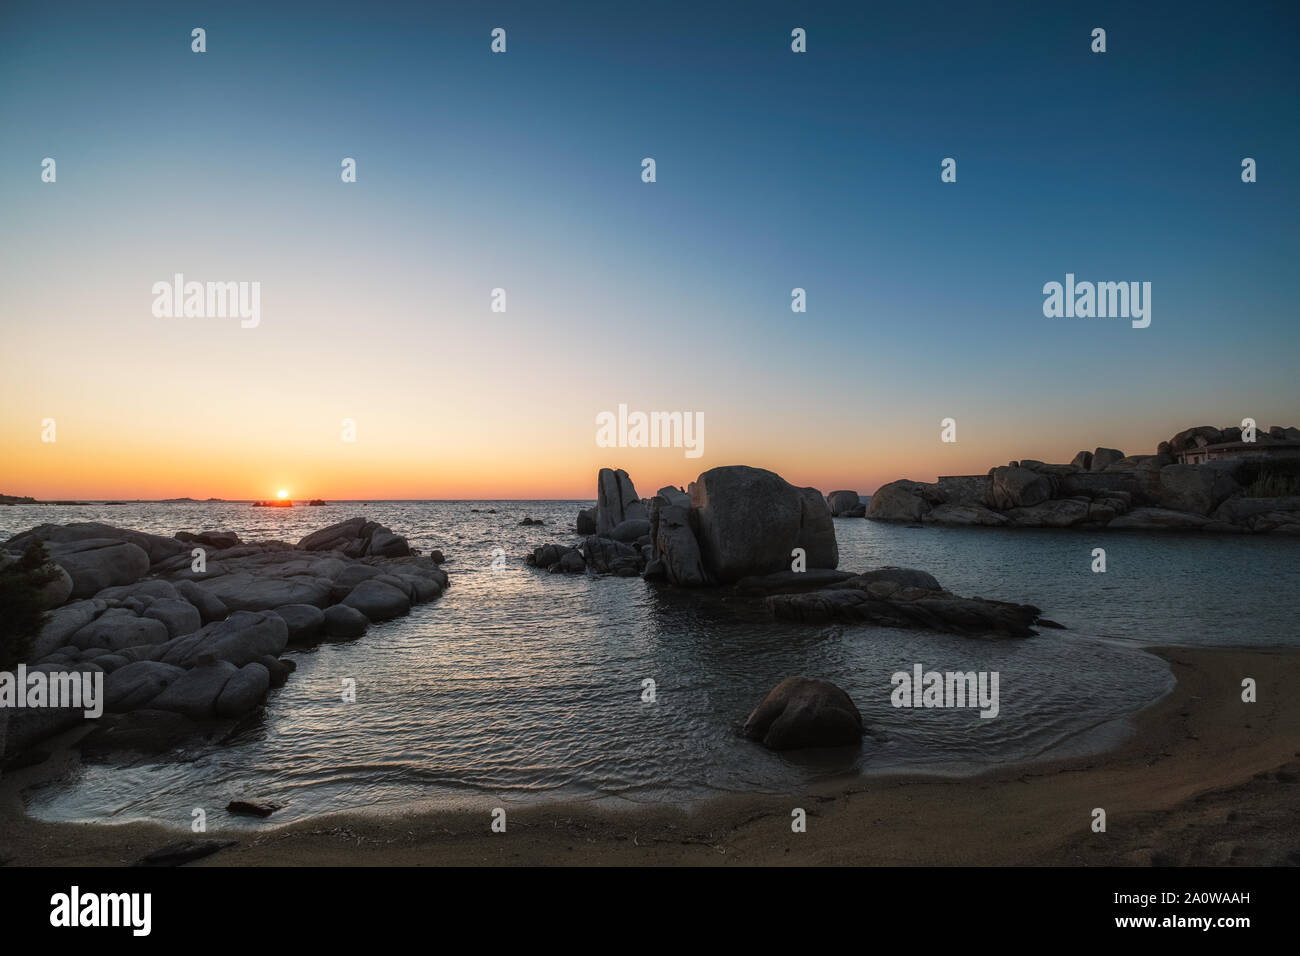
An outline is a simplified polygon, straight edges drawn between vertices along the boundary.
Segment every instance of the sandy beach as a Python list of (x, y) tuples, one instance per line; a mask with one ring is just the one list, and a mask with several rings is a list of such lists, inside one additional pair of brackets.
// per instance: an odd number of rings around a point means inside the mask
[[(1300, 863), (1300, 707), (1291, 690), (1300, 679), (1300, 654), (1290, 650), (1158, 648), (1151, 651), (1169, 662), (1177, 681), (1175, 689), (1134, 718), (1135, 733), (1111, 752), (1084, 758), (1029, 763), (961, 779), (918, 776), (843, 780), (799, 795), (719, 798), (687, 812), (674, 809), (607, 809), (586, 804), (508, 805), (507, 833), (491, 833), (488, 798), (483, 810), (332, 815), (250, 833), (211, 826), (206, 836), (144, 824), (94, 825), (40, 823), (23, 816), (18, 791), (58, 766), (27, 768), (0, 780), (0, 860), (10, 866), (109, 866), (130, 864), (152, 851), (189, 838), (236, 840), (236, 844), (191, 865), (223, 866), (348, 865), (1012, 865), (1275, 865)], [(1258, 703), (1241, 702), (1242, 677), (1258, 681)], [(791, 833), (791, 809), (807, 811), (807, 833)], [(1099, 806), (1107, 812), (1107, 832), (1092, 833), (1092, 811)]]

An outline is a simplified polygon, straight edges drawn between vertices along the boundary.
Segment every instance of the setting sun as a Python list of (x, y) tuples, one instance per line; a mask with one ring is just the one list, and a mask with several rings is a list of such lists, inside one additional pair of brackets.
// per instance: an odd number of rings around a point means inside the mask
[(282, 489), (277, 492), (277, 498), (284, 499), (288, 497), (288, 491), (283, 489)]

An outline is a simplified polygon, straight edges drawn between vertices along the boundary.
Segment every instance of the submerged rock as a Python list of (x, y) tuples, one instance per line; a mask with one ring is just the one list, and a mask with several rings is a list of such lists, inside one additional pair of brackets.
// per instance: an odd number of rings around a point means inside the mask
[(764, 600), (776, 618), (817, 624), (844, 621), (875, 624), (883, 626), (934, 630), (971, 635), (1031, 636), (1041, 612), (1037, 607), (977, 598), (964, 598), (943, 590), (932, 576), (923, 571), (901, 568), (884, 568), (851, 577), (812, 591), (771, 595)]

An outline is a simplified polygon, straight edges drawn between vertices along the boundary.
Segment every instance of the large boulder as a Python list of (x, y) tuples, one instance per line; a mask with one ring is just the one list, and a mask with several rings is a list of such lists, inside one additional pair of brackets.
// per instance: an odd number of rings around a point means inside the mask
[(329, 578), (308, 574), (297, 574), (281, 577), (274, 576), (278, 570), (272, 566), (255, 570), (239, 571), (199, 580), (197, 585), (217, 598), (231, 611), (264, 611), (290, 604), (311, 604), (323, 608), (332, 601), (332, 583)]
[(784, 679), (766, 695), (748, 718), (744, 730), (746, 736), (773, 750), (784, 750), (857, 745), (864, 731), (861, 715), (847, 694), (835, 685), (825, 680), (797, 676)]
[(621, 522), (609, 531), (608, 536), (612, 540), (631, 544), (641, 537), (650, 534), (650, 523), (648, 519), (642, 518), (631, 518)]
[(53, 562), (63, 568), (72, 579), (71, 598), (88, 598), (109, 587), (134, 583), (150, 571), (149, 555), (136, 544), (112, 539), (87, 539), (67, 542), (50, 542), (47, 546)]
[(627, 473), (621, 469), (601, 468), (598, 474), (596, 525), (596, 535), (607, 538), (615, 528), (627, 520), (646, 520), (648, 516)]
[(1084, 450), (1077, 453), (1071, 463), (1073, 465), (1081, 471), (1090, 471), (1094, 453)]
[(941, 500), (935, 486), (906, 479), (900, 479), (882, 486), (871, 496), (865, 517), (873, 520), (882, 521), (915, 523), (920, 521)]
[(198, 533), (182, 532), (173, 535), (177, 540), (192, 546), (199, 546), (216, 550), (222, 550), (235, 547), (241, 544), (239, 536), (233, 532), (215, 531), (206, 531)]
[(1116, 462), (1122, 460), (1125, 456), (1123, 452), (1117, 449), (1099, 447), (1092, 453), (1089, 471), (1100, 472)]
[(300, 540), (297, 545), (297, 549), (311, 551), (342, 550), (359, 537), (368, 520), (363, 517), (355, 517), (309, 534)]
[[(30, 542), (37, 540), (44, 541), (53, 553), (56, 546), (71, 546), (68, 550), (80, 550), (75, 546), (92, 542), (130, 542), (146, 554), (149, 565), (188, 552), (189, 546), (170, 537), (123, 529), (96, 522), (81, 522), (63, 525), (45, 524), (17, 535), (4, 545), (5, 550), (23, 551)], [(114, 583), (130, 583), (123, 581)]]
[(390, 557), (402, 557), (410, 554), (410, 549), (406, 538), (383, 528), (377, 528), (371, 535), (366, 553), (373, 556)]
[(71, 644), (81, 649), (102, 648), (114, 651), (130, 647), (158, 645), (169, 640), (168, 627), (163, 621), (155, 618), (138, 616), (127, 608), (111, 608), (88, 623), (69, 638)]
[(606, 573), (624, 576), (633, 576), (641, 572), (641, 561), (637, 550), (631, 545), (598, 536), (590, 536), (583, 541), (582, 554), (587, 568), (596, 573)]
[(669, 583), (680, 586), (695, 587), (704, 586), (709, 582), (693, 527), (689, 508), (676, 504), (658, 506), (653, 547), (654, 555), (662, 564), (665, 576)]
[(270, 688), (271, 678), (268, 668), (260, 662), (250, 662), (230, 676), (216, 699), (214, 709), (217, 717), (238, 718), (251, 711), (262, 702)]
[(365, 614), (353, 607), (339, 603), (326, 609), (323, 616), (323, 630), (326, 637), (336, 640), (350, 640), (364, 635), (369, 626), (369, 620)]
[(284, 620), (288, 629), (288, 643), (303, 643), (318, 640), (325, 625), (325, 612), (313, 605), (303, 604), (294, 604), (277, 607), (274, 612)]
[(358, 558), (367, 555), (385, 557), (403, 557), (411, 553), (406, 539), (383, 526), (362, 516), (358, 516), (309, 534), (298, 542), (297, 549), (301, 551), (337, 551), (347, 557)]
[(1071, 499), (1046, 501), (1034, 506), (1009, 509), (1005, 514), (1015, 526), (1056, 528), (1071, 527), (1089, 519), (1090, 515), (1090, 502)]
[(529, 565), (545, 569), (549, 569), (559, 564), (568, 553), (576, 553), (576, 549), (563, 545), (551, 543), (535, 548), (531, 554), (526, 557), (526, 561)]
[(178, 595), (197, 609), (204, 624), (223, 620), (229, 615), (229, 608), (214, 594), (190, 580), (181, 580), (173, 583)]
[(718, 583), (731, 583), (750, 575), (763, 575), (789, 568), (795, 547), (806, 549), (808, 567), (835, 567), (838, 562), (833, 523), (824, 498), (813, 489), (798, 489), (773, 472), (748, 466), (724, 466), (704, 472), (693, 485), (692, 503), (698, 517), (700, 550), (709, 575)]
[(66, 604), (46, 614), (44, 624), (33, 645), (30, 660), (39, 661), (58, 649), (69, 645), (73, 634), (83, 628), (106, 610), (108, 604), (102, 600), (84, 600)]
[(168, 638), (179, 637), (199, 630), (203, 623), (200, 611), (192, 604), (179, 598), (159, 598), (152, 601), (140, 616), (159, 620), (166, 626)]
[(855, 491), (842, 490), (834, 491), (827, 496), (827, 503), (832, 517), (864, 517), (866, 513), (866, 506), (862, 503), (859, 494)]
[(1241, 492), (1241, 488), (1226, 472), (1212, 464), (1199, 465), (1187, 464), (1170, 464), (1159, 471), (1159, 503), (1163, 508), (1208, 516), (1226, 499)]
[(691, 504), (691, 496), (681, 489), (671, 486), (666, 486), (658, 490), (656, 497), (662, 504), (677, 505), (685, 508), (689, 508)]
[(221, 660), (194, 667), (175, 679), (160, 693), (149, 702), (149, 709), (162, 710), (181, 714), (195, 720), (213, 719), (217, 717), (217, 702), (228, 682), (239, 670), (234, 664)]
[(1169, 440), (1170, 450), (1175, 453), (1222, 442), (1224, 437), (1220, 429), (1208, 426), (1197, 426), (1183, 430)]
[(597, 533), (597, 508), (593, 507), (588, 509), (580, 510), (576, 520), (576, 532), (580, 535), (591, 535)]
[(984, 503), (992, 509), (1000, 511), (1037, 505), (1051, 498), (1053, 487), (1051, 478), (1037, 471), (1022, 467), (1000, 466), (992, 469)]
[(144, 708), (166, 688), (185, 673), (184, 669), (178, 666), (155, 661), (144, 660), (128, 663), (110, 672), (104, 679), (105, 710), (112, 712), (125, 712)]
[(171, 640), (159, 648), (155, 658), (160, 661), (188, 668), (193, 667), (206, 655), (239, 667), (268, 655), (278, 657), (288, 644), (288, 628), (283, 618), (272, 612), (235, 611), (225, 620), (207, 625), (196, 633)]
[(359, 610), (372, 622), (384, 621), (409, 614), (411, 605), (410, 597), (406, 592), (395, 586), (376, 579), (371, 579), (358, 583), (341, 603)]
[[(838, 545), (833, 521), (824, 496), (815, 488), (806, 487), (798, 489), (801, 505), (800, 530), (796, 546), (805, 550), (808, 568), (837, 568), (839, 561)], [(790, 560), (785, 564), (789, 568)]]

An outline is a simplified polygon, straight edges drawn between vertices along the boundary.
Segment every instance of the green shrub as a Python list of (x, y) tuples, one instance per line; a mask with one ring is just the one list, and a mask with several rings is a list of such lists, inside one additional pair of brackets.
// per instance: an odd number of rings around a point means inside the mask
[(27, 658), (33, 643), (45, 621), (41, 590), (60, 576), (58, 570), (49, 563), (49, 556), (42, 544), (35, 541), (19, 559), (0, 567), (0, 670), (8, 671)]
[(1269, 471), (1263, 471), (1246, 487), (1246, 497), (1265, 498), (1286, 497), (1300, 495), (1300, 479), (1293, 476)]

